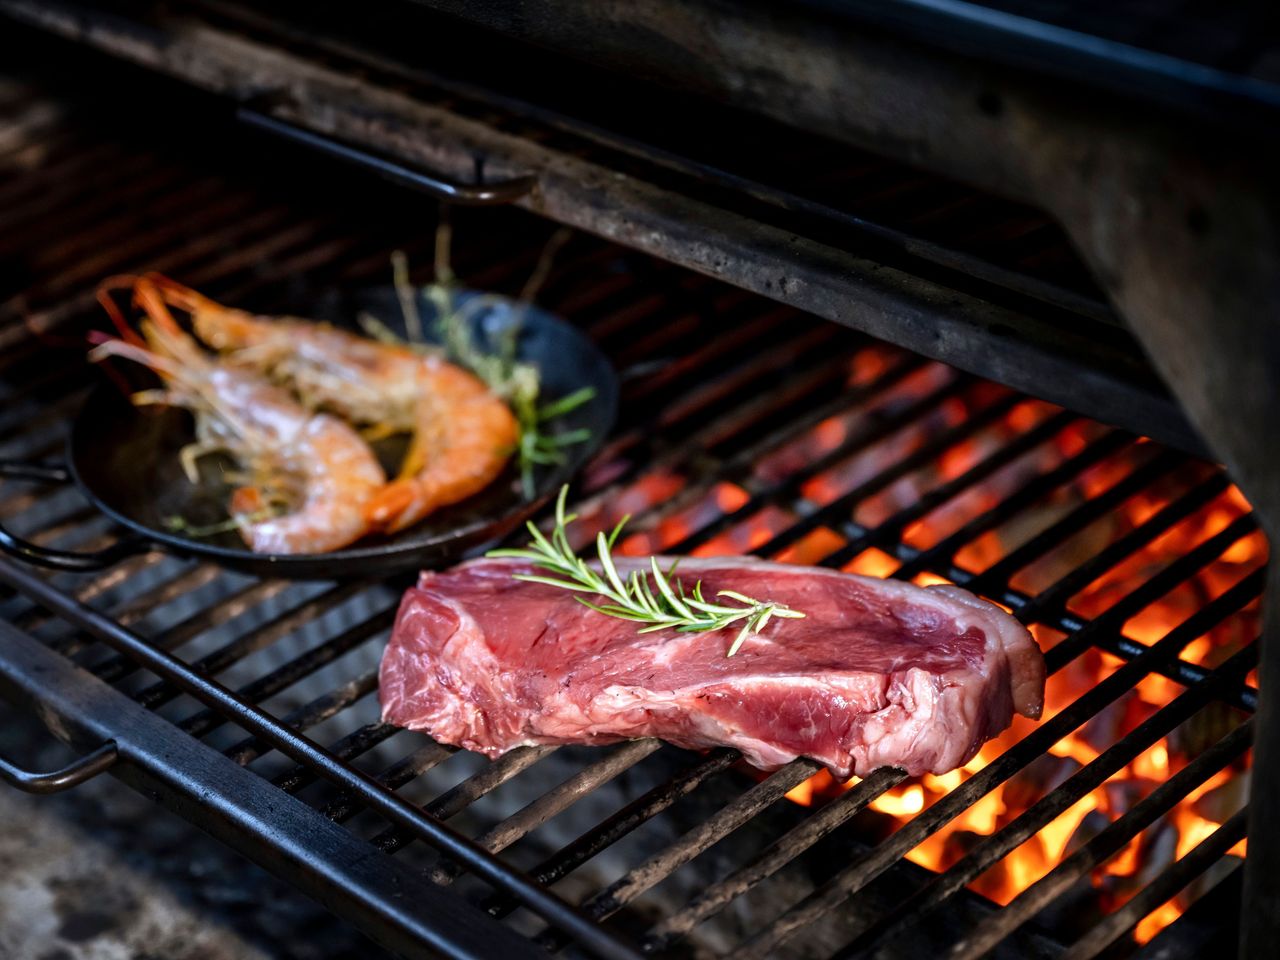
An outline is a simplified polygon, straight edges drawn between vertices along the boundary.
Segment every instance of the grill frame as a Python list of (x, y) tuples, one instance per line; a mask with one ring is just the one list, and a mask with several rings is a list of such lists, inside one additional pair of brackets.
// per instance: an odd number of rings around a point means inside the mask
[[(133, 622), (145, 616), (150, 604), (158, 604), (180, 592), (197, 589), (202, 578), (217, 576), (216, 569), (196, 567), (184, 571), (150, 593), (136, 596), (128, 606), (114, 613), (112, 619), (105, 619), (83, 606), (84, 602), (100, 596), (136, 568), (125, 564), (125, 569), (118, 568), (105, 575), (77, 588), (81, 595), (77, 600), (63, 589), (49, 586), (49, 582), (9, 566), (0, 566), (0, 578), (31, 596), (42, 597), (45, 603), (69, 620), (126, 650), (148, 659), (152, 667), (173, 668), (174, 664), (156, 659), (151, 646), (138, 640), (136, 634), (120, 627), (119, 621)], [(290, 683), (290, 678), (300, 677), (338, 656), (352, 644), (358, 644), (374, 634), (361, 634), (356, 627), (304, 653), (294, 664), (285, 666), (271, 675), (271, 682), (241, 693), (238, 699), (227, 699), (207, 681), (184, 670), (180, 673), (184, 683), (190, 683), (221, 705), (225, 713), (218, 711), (198, 716), (191, 728), (198, 733), (206, 733), (213, 729), (211, 724), (232, 721), (238, 726), (248, 726), (248, 733), (268, 734), (268, 729), (251, 725), (252, 716), (246, 712), (243, 701), (265, 695)], [(1059, 597), (1041, 600), (1030, 610), (1052, 618), (1051, 622), (1072, 634), (1073, 646), (1059, 649), (1050, 662), (1061, 666), (1070, 650), (1081, 650), (1088, 644), (1096, 644), (1125, 659), (1154, 665), (1161, 657), (1126, 639), (1113, 621), (1123, 619), (1122, 610), (1110, 613), (1103, 623), (1084, 621), (1067, 611), (1055, 609), (1070, 591), (1065, 588), (1058, 591)], [(175, 741), (170, 727), (154, 747), (138, 748), (126, 747), (127, 770), (155, 771), (150, 780), (138, 779), (135, 785), (154, 790), (164, 788), (161, 792), (163, 800), (197, 821), (205, 815), (194, 802), (204, 788), (200, 778), (189, 779), (175, 772), (163, 773), (160, 763), (172, 763), (175, 742), (185, 747), (190, 741), (190, 737)], [(381, 939), (411, 956), (422, 949), (424, 935), (421, 930), (422, 918), (405, 911), (394, 913), (387, 910), (382, 893), (368, 894), (369, 887), (349, 887), (339, 884), (336, 888), (342, 895), (336, 906), (357, 916), (358, 921), (379, 933)], [(664, 850), (662, 866), (680, 860), (687, 853), (690, 857), (710, 845), (722, 830), (727, 831), (739, 816), (748, 818), (771, 798), (776, 800), (789, 784), (793, 785), (814, 769), (803, 762), (798, 762), (744, 793), (739, 805), (729, 814), (718, 816), (714, 827), (687, 842), (686, 848), (680, 851)], [(270, 818), (263, 817), (251, 823), (244, 822), (244, 803), (231, 803), (231, 809), (217, 808), (208, 812), (210, 829), (232, 840), (248, 853), (262, 857), (264, 852), (287, 854), (292, 848), (272, 839)], [(470, 796), (495, 788), (521, 772), (539, 757), (524, 753), (493, 765), (486, 773), (487, 779), (473, 780), (470, 790), (440, 798), (438, 809), (442, 816), (455, 808)], [(710, 440), (715, 430), (740, 430), (742, 422), (751, 423), (751, 417), (767, 410), (767, 405), (756, 411), (746, 404), (736, 404), (733, 418), (738, 425), (709, 424), (703, 431), (694, 429), (679, 438), (681, 442), (655, 457), (644, 457), (642, 462), (656, 466), (686, 458), (690, 449), (696, 448), (703, 440)], [(105, 721), (111, 714), (106, 706), (102, 716), (77, 714), (69, 691), (65, 715), (60, 708), (45, 714), (57, 729), (65, 732), (83, 728), (83, 734), (95, 734), (90, 740), (100, 739), (110, 731)], [(29, 660), (4, 669), (15, 694), (21, 693), (34, 705), (38, 704), (45, 710), (57, 705), (47, 697), (39, 697), (41, 686), (33, 683), (32, 676), (41, 676), (44, 666)], [(247, 654), (256, 646), (270, 645), (272, 636), (281, 637), (291, 621), (295, 624), (307, 618), (305, 611), (290, 621), (286, 615), (272, 628), (251, 635), (242, 646), (202, 665), (207, 672), (216, 673), (221, 665), (234, 662), (238, 654)], [(645, 809), (657, 807), (653, 815), (661, 812), (661, 803), (685, 788), (694, 789), (701, 780), (694, 779), (699, 775), (705, 778), (723, 770), (728, 763), (725, 754), (714, 755), (696, 765), (701, 774), (690, 774), (686, 782), (661, 785)], [(645, 883), (661, 874), (661, 870), (651, 866), (648, 872), (611, 891), (605, 891), (592, 902), (599, 905), (588, 909), (592, 912), (607, 916), (617, 904), (639, 895)], [(1202, 506), (1211, 498), (1215, 483), (1221, 484), (1226, 481), (1207, 481), (1191, 499), (1189, 504), (1173, 510), (1162, 520), (1152, 519), (1150, 528), (1144, 524), (1139, 535), (1128, 543), (1136, 547), (1173, 523), (1181, 511), (1192, 512), (1197, 504)], [(314, 721), (336, 706), (352, 702), (360, 690), (367, 690), (368, 680), (356, 677), (350, 690), (334, 690), (335, 698), (332, 702), (304, 704), (288, 718), (299, 724), (309, 719)], [(737, 459), (729, 461), (730, 466), (749, 465), (769, 444), (778, 443), (790, 432), (802, 430), (808, 422), (802, 418), (791, 420), (742, 450)], [(310, 875), (300, 868), (272, 856), (267, 866), (285, 873), (297, 872), (294, 880), (306, 889), (311, 889), (328, 902), (332, 902), (333, 883), (331, 878)], [(909, 563), (930, 567), (959, 582), (965, 582), (966, 572), (948, 562), (941, 567), (901, 543), (895, 534), (887, 545), (898, 558)], [(846, 523), (841, 525), (840, 533), (865, 547), (878, 542), (868, 536), (888, 536), (888, 532), (900, 530), (911, 518), (900, 517), (870, 530)], [(429, 925), (428, 934), (437, 938), (436, 942), (459, 955), (485, 955), (464, 952), (470, 942), (460, 930), (448, 935), (449, 927)], [(1171, 660), (1158, 665), (1178, 679), (1203, 685), (1205, 675), (1202, 669), (1180, 660)], [(63, 521), (44, 531), (46, 537), (57, 532), (88, 533), (92, 538), (101, 539), (101, 535), (84, 529), (80, 512), (74, 510), (62, 517)], [(1013, 592), (1004, 591), (994, 594), (1017, 609), (1025, 616), (1031, 616), (1027, 605), (1037, 602)], [(752, 491), (757, 498), (748, 509), (780, 502), (787, 492), (765, 488), (762, 492)], [(869, 786), (856, 791), (857, 797), (845, 802), (854, 805), (870, 798), (870, 794), (883, 787), (887, 788), (891, 775), (887, 775)], [(613, 446), (632, 444), (643, 449), (648, 441), (638, 435), (635, 425), (616, 439)], [(683, 501), (678, 500), (638, 519), (643, 524), (651, 524), (665, 515), (677, 510)], [(1252, 688), (1241, 686), (1225, 692), (1238, 703), (1247, 706), (1254, 702)], [(714, 405), (717, 401), (713, 391), (706, 396), (694, 397), (687, 400), (686, 420), (698, 411), (698, 403)], [(582, 506), (590, 511), (617, 488), (606, 485), (603, 489), (594, 491)], [(345, 761), (342, 768), (329, 768), (347, 786), (356, 789), (363, 780), (350, 781), (351, 774)], [(84, 653), (88, 648), (73, 636), (70, 644), (59, 650), (62, 657)], [(242, 740), (232, 751), (245, 758), (263, 747)], [(68, 679), (69, 689), (80, 691), (94, 687), (94, 683), (77, 674), (74, 684)], [(408, 776), (433, 758), (425, 756), (392, 777)], [(809, 347), (797, 346), (797, 356), (805, 356), (804, 349), (813, 353), (824, 344), (820, 333)], [(345, 248), (345, 243), (325, 241), (302, 257), (316, 257), (314, 249)], [(295, 742), (292, 747), (316, 765), (322, 758), (307, 750), (301, 750), (306, 745)], [(116, 680), (124, 678), (126, 661), (112, 661), (119, 664), (108, 671)], [(594, 768), (620, 762), (610, 759), (611, 754), (592, 767), (595, 771), (591, 776), (602, 776), (609, 771)], [(1238, 529), (1218, 536), (1217, 546), (1226, 545), (1234, 534), (1245, 530), (1242, 523)], [(713, 472), (699, 476), (698, 481), (704, 490), (718, 475)], [(372, 739), (376, 734), (371, 731), (346, 746), (354, 748)], [(314, 776), (317, 771), (314, 767), (288, 775), (294, 779)], [(183, 637), (183, 629), (178, 629), (164, 639), (166, 643), (177, 643)], [(161, 695), (159, 691), (145, 697), (149, 706), (159, 706)], [(301, 607), (310, 609), (309, 605), (324, 604), (335, 600), (332, 595), (326, 600), (307, 600)], [(1180, 569), (1195, 570), (1198, 566), (1198, 558), (1182, 562)], [(25, 628), (32, 629), (39, 617), (26, 614)], [(858, 400), (857, 396), (844, 395), (838, 402), (847, 404)], [(958, 430), (948, 435), (951, 440), (963, 439), (964, 431)], [(1157, 588), (1149, 585), (1143, 588), (1145, 597), (1152, 595)], [(817, 516), (828, 517), (838, 511), (828, 508)], [(1125, 552), (1121, 550), (1112, 550), (1109, 556), (1118, 559)], [(617, 949), (613, 943), (601, 943), (607, 952)], [(273, 588), (269, 585), (260, 585), (256, 589), (267, 593)], [(767, 949), (768, 943), (762, 939), (754, 949)], [(254, 796), (272, 797), (279, 794), (261, 793), (255, 790)], [(241, 604), (246, 602), (245, 596), (236, 596), (234, 603)], [(343, 845), (343, 855), (351, 855), (352, 847)], [(982, 475), (971, 472), (963, 476), (980, 479)], [(1100, 560), (1091, 568), (1097, 571), (1104, 565)], [(412, 822), (422, 824), (422, 820), (415, 814)], [(998, 456), (1009, 456), (1007, 450), (1001, 449)], [(809, 414), (815, 417), (817, 408), (809, 408)], [(1039, 735), (1041, 741), (1047, 740), (1049, 733)], [(998, 775), (994, 770), (987, 780), (992, 780)], [(592, 845), (589, 840), (583, 849), (588, 851)], [(1013, 501), (1014, 505), (1005, 508), (1012, 511), (1019, 501)], [(342, 807), (335, 807), (335, 812), (342, 815)], [(834, 818), (841, 808), (827, 815)], [(965, 485), (961, 484), (952, 488), (956, 492)], [(625, 818), (619, 822), (619, 828), (626, 825)], [(381, 797), (384, 793), (378, 792), (369, 796)], [(980, 787), (974, 786), (969, 793), (975, 793)], [(1111, 688), (1120, 689), (1121, 685), (1116, 682)], [(386, 838), (384, 842), (390, 844), (395, 838)], [(139, 564), (148, 562), (148, 558), (141, 558)], [(555, 864), (545, 868), (553, 872)], [(115, 700), (109, 700), (111, 707), (115, 707)], [(1174, 578), (1170, 574), (1162, 583)], [(276, 272), (286, 268), (277, 265)], [(897, 463), (891, 469), (902, 469)], [(920, 510), (918, 504), (909, 509)], [(234, 815), (240, 818), (231, 824)], [(1095, 695), (1095, 700), (1101, 700), (1101, 695)], [(166, 782), (164, 775), (173, 778)], [(363, 882), (372, 883), (375, 877)], [(277, 728), (273, 736), (280, 736)], [(260, 286), (259, 281), (250, 286)], [(6, 664), (11, 662), (6, 654)]]
[[(243, 104), (275, 103), (267, 118), (332, 139), (336, 149), (356, 146), (392, 160), (465, 183), (481, 168), (487, 181), (537, 176), (538, 187), (514, 205), (871, 334), (913, 351), (1203, 456), (1205, 444), (1128, 338), (1114, 343), (1119, 327), (1103, 302), (1058, 290), (1038, 289), (1032, 277), (990, 267), (976, 258), (731, 175), (683, 163), (672, 152), (622, 144), (590, 125), (563, 130), (567, 118), (548, 120), (534, 107), (463, 86), (378, 54), (227, 2), (197, 3), (172, 24), (141, 22), (60, 1), (0, 0), (0, 13)], [(989, 279), (971, 293), (968, 283), (986, 271)], [(749, 206), (751, 196), (763, 197), (763, 210)], [(671, 183), (667, 167), (685, 176)]]

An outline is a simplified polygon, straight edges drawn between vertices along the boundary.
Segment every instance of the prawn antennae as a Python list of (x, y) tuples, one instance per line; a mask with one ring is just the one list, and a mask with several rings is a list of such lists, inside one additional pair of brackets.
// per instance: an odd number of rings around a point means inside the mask
[(132, 275), (115, 275), (100, 283), (95, 294), (97, 300), (107, 314), (120, 337), (127, 342), (140, 347), (145, 346), (142, 338), (135, 332), (126, 319), (112, 295), (112, 291), (120, 289), (134, 290), (139, 278)]

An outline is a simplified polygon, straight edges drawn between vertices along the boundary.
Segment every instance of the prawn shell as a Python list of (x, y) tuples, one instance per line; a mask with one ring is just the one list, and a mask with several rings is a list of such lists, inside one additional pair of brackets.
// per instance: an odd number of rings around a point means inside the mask
[[(602, 444), (615, 423), (618, 395), (617, 377), (606, 359), (582, 333), (564, 321), (536, 307), (528, 307), (517, 347), (517, 359), (537, 365), (547, 401), (591, 385), (596, 397), (556, 423), (560, 430), (589, 429), (590, 441), (566, 448), (567, 463), (535, 472), (535, 499), (526, 502), (519, 490), (514, 465), (481, 493), (435, 512), (415, 526), (392, 535), (367, 537), (350, 547), (328, 553), (281, 555), (252, 553), (235, 531), (197, 539), (168, 529), (168, 518), (181, 517), (193, 526), (223, 522), (231, 486), (220, 480), (217, 456), (203, 463), (201, 483), (192, 485), (182, 473), (178, 452), (193, 439), (191, 415), (175, 408), (135, 408), (117, 385), (104, 378), (77, 416), (68, 437), (67, 462), (75, 482), (94, 505), (113, 520), (169, 552), (206, 559), (256, 575), (310, 579), (366, 578), (415, 569), (447, 566), (515, 529), (551, 499), (559, 486), (579, 470)], [(289, 312), (356, 329), (351, 319), (364, 309), (403, 333), (395, 291), (389, 287), (340, 292), (297, 304)], [(515, 317), (516, 303), (498, 299), (494, 308), (472, 317), (473, 329), (480, 343), (489, 345)], [(403, 449), (396, 440), (374, 443), (385, 466), (394, 467)], [(418, 306), (430, 329), (434, 308), (424, 296)], [(157, 385), (151, 375), (139, 372), (135, 381), (139, 388)]]

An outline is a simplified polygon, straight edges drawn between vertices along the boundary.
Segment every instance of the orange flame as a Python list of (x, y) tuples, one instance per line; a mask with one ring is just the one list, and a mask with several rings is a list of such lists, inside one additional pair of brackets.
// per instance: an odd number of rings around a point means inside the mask
[[(1051, 749), (1050, 753), (927, 838), (907, 858), (934, 871), (951, 867), (979, 837), (994, 833), (1184, 690), (1181, 684), (1157, 675), (1149, 677)], [(973, 882), (972, 888), (1003, 905), (1052, 869), (1070, 852), (1184, 766), (1203, 748), (1190, 741), (1213, 734), (1212, 721), (1197, 716), (1148, 749)], [(1093, 874), (1103, 906), (1114, 910), (1145, 885), (1145, 871), (1168, 866), (1151, 860), (1166, 846), (1143, 839), (1157, 829), (1176, 831), (1175, 861), (1218, 828), (1245, 801), (1242, 789), (1215, 803), (1206, 802), (1239, 782), (1242, 764), (1217, 774)], [(1249, 505), (1234, 487), (1071, 597), (1069, 606), (1076, 615), (1094, 618), (1171, 562), (1249, 511)], [(904, 542), (924, 550), (994, 507), (1033, 476), (1040, 475), (1082, 451), (1104, 428), (1081, 422), (904, 529)], [(1083, 528), (1015, 576), (1014, 588), (1036, 593), (1154, 515), (1209, 474), (1194, 466), (1127, 501), (1107, 516)], [(1069, 489), (1056, 492), (1033, 510), (975, 538), (955, 556), (959, 567), (979, 572), (1086, 501), (1107, 490), (1150, 455), (1152, 447), (1139, 443), (1124, 457), (1109, 458), (1084, 472)], [(858, 506), (854, 519), (871, 527), (913, 503), (931, 488), (960, 475), (1008, 440), (1042, 422), (1055, 409), (1035, 401), (1017, 404), (1001, 423), (974, 436), (907, 479), (906, 486), (891, 486)], [(1154, 644), (1215, 597), (1266, 562), (1267, 546), (1261, 532), (1238, 541), (1188, 582), (1131, 618), (1123, 628), (1129, 639)], [(817, 505), (836, 499), (972, 412), (959, 399), (927, 419), (815, 476), (802, 489), (805, 497)], [(904, 823), (943, 797), (1035, 728), (1033, 722), (1016, 717), (1013, 725), (960, 770), (905, 781), (872, 802), (870, 808)], [(1260, 614), (1256, 602), (1187, 645), (1181, 656), (1188, 662), (1212, 668), (1258, 636)], [(1046, 694), (1046, 717), (1061, 710), (1116, 669), (1122, 661), (1090, 649), (1050, 678)], [(836, 448), (856, 430), (858, 423), (833, 417), (809, 433), (798, 456), (810, 462)], [(788, 798), (801, 805), (822, 804), (858, 782), (837, 783), (825, 770), (788, 792)], [(835, 551), (845, 541), (823, 527), (787, 551), (783, 558), (805, 563)], [(889, 577), (901, 565), (892, 555), (873, 547), (844, 564), (846, 572)], [(1133, 935), (1143, 943), (1176, 919), (1190, 902), (1178, 896), (1144, 919)], [(772, 531), (783, 528), (787, 519), (760, 513), (746, 522)], [(1032, 631), (1046, 650), (1064, 635), (1037, 624)], [(913, 388), (917, 396), (938, 384), (927, 368)], [(718, 538), (716, 549), (739, 548), (746, 533)], [(932, 573), (915, 577), (919, 584), (946, 582)], [(1242, 841), (1230, 853), (1243, 857), (1247, 845)], [(762, 467), (776, 475), (779, 464)]]

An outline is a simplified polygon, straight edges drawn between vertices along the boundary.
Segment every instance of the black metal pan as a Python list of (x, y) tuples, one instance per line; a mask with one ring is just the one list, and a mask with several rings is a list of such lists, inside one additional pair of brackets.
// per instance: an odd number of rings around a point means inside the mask
[[(383, 575), (415, 568), (448, 565), (478, 546), (496, 540), (530, 517), (596, 452), (615, 423), (619, 381), (607, 360), (580, 331), (544, 310), (486, 296), (483, 307), (467, 313), (475, 343), (491, 349), (514, 323), (519, 325), (516, 357), (539, 367), (544, 402), (589, 386), (596, 390), (593, 399), (548, 425), (551, 432), (590, 430), (590, 440), (564, 448), (565, 462), (535, 469), (533, 498), (525, 498), (514, 463), (489, 487), (465, 501), (437, 511), (412, 528), (390, 536), (366, 538), (343, 550), (319, 554), (277, 555), (252, 553), (235, 530), (197, 537), (175, 530), (172, 518), (180, 518), (190, 528), (226, 521), (229, 490), (216, 470), (202, 469), (200, 483), (192, 484), (182, 472), (177, 453), (193, 437), (191, 416), (183, 410), (134, 407), (119, 387), (103, 378), (75, 418), (67, 440), (65, 465), (0, 462), (0, 476), (43, 482), (74, 482), (93, 505), (129, 532), (125, 539), (92, 554), (57, 550), (26, 541), (0, 526), (0, 551), (31, 563), (60, 570), (86, 571), (104, 568), (128, 556), (157, 548), (179, 555), (205, 559), (258, 576), (321, 579)], [(305, 315), (350, 327), (364, 310), (398, 333), (405, 331), (399, 301), (390, 286), (322, 296)], [(403, 449), (403, 441), (374, 444), (378, 456), (393, 470)], [(436, 308), (423, 296), (418, 307), (428, 330)]]

